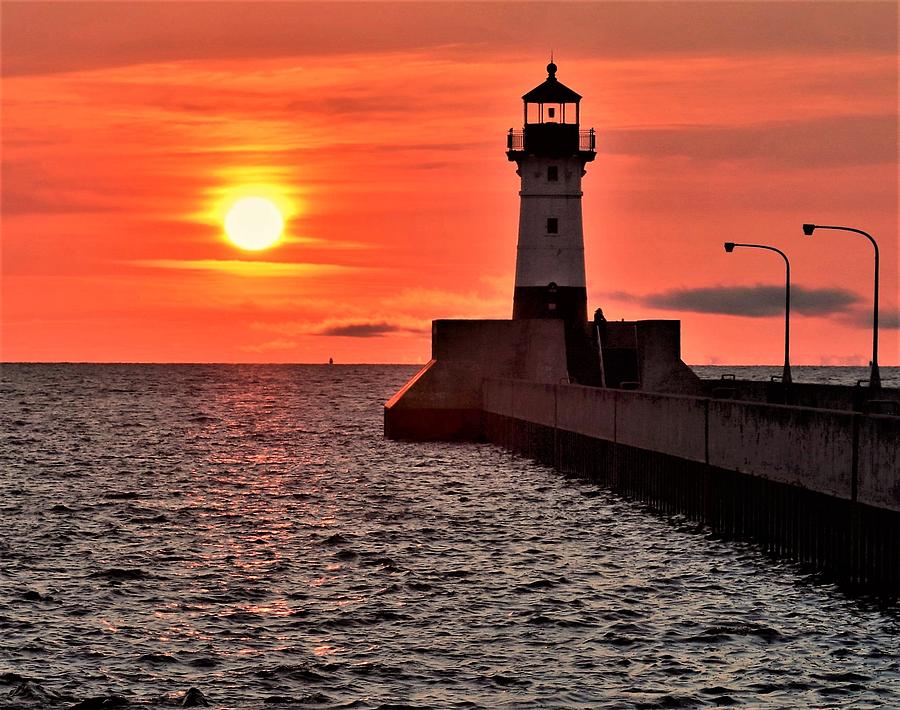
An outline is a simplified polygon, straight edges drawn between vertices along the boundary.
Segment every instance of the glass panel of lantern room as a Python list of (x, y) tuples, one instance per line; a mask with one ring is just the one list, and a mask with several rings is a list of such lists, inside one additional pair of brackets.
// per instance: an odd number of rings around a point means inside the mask
[(525, 103), (526, 112), (525, 122), (531, 124), (542, 123), (543, 119), (542, 115), (543, 111), (543, 104), (537, 103)]

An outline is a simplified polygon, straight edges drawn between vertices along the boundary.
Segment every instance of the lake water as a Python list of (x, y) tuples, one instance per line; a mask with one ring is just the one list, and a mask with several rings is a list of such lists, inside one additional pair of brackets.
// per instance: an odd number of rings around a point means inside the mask
[[(0, 404), (0, 708), (71, 706), (77, 699), (118, 697), (137, 707), (171, 707), (193, 686), (215, 707), (428, 708), (637, 708), (748, 705), (755, 707), (900, 707), (900, 611), (814, 580), (790, 563), (771, 560), (748, 544), (721, 541), (679, 519), (666, 520), (640, 506), (489, 445), (407, 444), (382, 439), (382, 404), (416, 369), (387, 366), (161, 366), (5, 365)], [(855, 382), (867, 369), (820, 368), (813, 380)], [(27, 677), (44, 696), (34, 701), (16, 692)], [(767, 368), (750, 372), (765, 380)]]

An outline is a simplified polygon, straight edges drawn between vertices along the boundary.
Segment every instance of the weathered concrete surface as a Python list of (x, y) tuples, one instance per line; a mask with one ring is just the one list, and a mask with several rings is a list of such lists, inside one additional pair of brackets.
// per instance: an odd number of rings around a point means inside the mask
[(514, 389), (513, 404), (514, 416), (518, 419), (551, 427), (556, 426), (556, 416), (555, 385), (538, 383), (522, 382)]
[(708, 400), (700, 398), (624, 391), (618, 393), (616, 415), (616, 442), (637, 448), (667, 454), (694, 461), (706, 462), (706, 409)]
[(700, 378), (681, 360), (680, 339), (680, 330), (681, 322), (677, 320), (636, 320), (641, 386), (643, 391), (699, 395), (703, 392)]
[(633, 352), (635, 371), (623, 379), (636, 379), (643, 391), (697, 395), (703, 394), (703, 384), (697, 375), (681, 360), (680, 345), (680, 320), (641, 320), (637, 321), (606, 321), (600, 324), (601, 338), (604, 355), (603, 361), (608, 385), (616, 388), (624, 373), (618, 370), (615, 355), (622, 357), (629, 352)]
[(591, 437), (611, 441), (615, 440), (616, 391), (578, 386), (557, 386), (557, 412), (558, 428)]
[(499, 379), (485, 379), (483, 389), (483, 408), (485, 412), (489, 412), (504, 416), (515, 417), (514, 402), (514, 393), (519, 383), (515, 380)]
[(732, 471), (759, 476), (845, 499), (851, 498), (853, 457), (852, 414), (847, 412), (710, 400), (708, 432), (709, 464)]
[(386, 437), (419, 440), (473, 440), (481, 437), (482, 383), (485, 377), (511, 377), (524, 380), (554, 383), (566, 378), (566, 350), (563, 321), (554, 319), (534, 320), (433, 321), (432, 360), (385, 404), (384, 424)]
[[(453, 392), (448, 392), (446, 378), (439, 371), (436, 360), (431, 360), (385, 404), (385, 436), (394, 439), (422, 439), (422, 432), (429, 432), (429, 438), (436, 440), (456, 440), (476, 438), (481, 432), (481, 407), (470, 404), (465, 396), (455, 397)], [(430, 407), (429, 397), (442, 396), (443, 391), (446, 406), (439, 408)]]
[(871, 415), (860, 417), (858, 479), (858, 500), (863, 503), (900, 512), (900, 417)]
[(534, 319), (530, 320), (435, 320), (432, 326), (432, 358), (446, 365), (453, 363), (454, 367), (471, 369), (479, 388), (479, 403), (481, 378), (492, 376), (543, 382), (557, 382), (566, 377), (566, 356), (563, 335), (563, 323), (556, 319)]

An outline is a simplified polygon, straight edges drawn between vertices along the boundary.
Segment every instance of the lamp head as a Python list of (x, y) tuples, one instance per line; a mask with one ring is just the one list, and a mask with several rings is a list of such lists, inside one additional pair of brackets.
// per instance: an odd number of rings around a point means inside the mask
[(735, 243), (730, 242), (726, 242), (725, 244), (724, 242), (724, 248), (727, 253), (732, 253), (735, 247)]
[(804, 223), (802, 227), (803, 229), (803, 233), (807, 236), (811, 236), (817, 225), (808, 223)]

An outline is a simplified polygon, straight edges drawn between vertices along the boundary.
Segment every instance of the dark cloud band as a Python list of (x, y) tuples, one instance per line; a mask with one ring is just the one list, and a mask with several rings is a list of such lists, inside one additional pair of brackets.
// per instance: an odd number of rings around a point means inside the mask
[(812, 168), (893, 163), (897, 158), (898, 136), (896, 115), (854, 115), (730, 127), (712, 126), (682, 126), (663, 128), (609, 130), (604, 133), (604, 151), (611, 153), (660, 157), (681, 157), (699, 161), (757, 160), (765, 164), (794, 168)]
[[(784, 313), (784, 286), (759, 285), (752, 286), (723, 286), (674, 290), (648, 295), (638, 295), (619, 293), (610, 295), (621, 300), (632, 300), (648, 307), (657, 309), (755, 317), (769, 317)], [(831, 288), (808, 288), (794, 285), (792, 289), (792, 311), (804, 315), (819, 316), (843, 313), (861, 301), (860, 297), (854, 293), (843, 289)]]
[(363, 338), (379, 337), (380, 336), (405, 330), (396, 325), (385, 322), (376, 322), (374, 323), (353, 323), (330, 326), (323, 329), (317, 333), (321, 335)]

